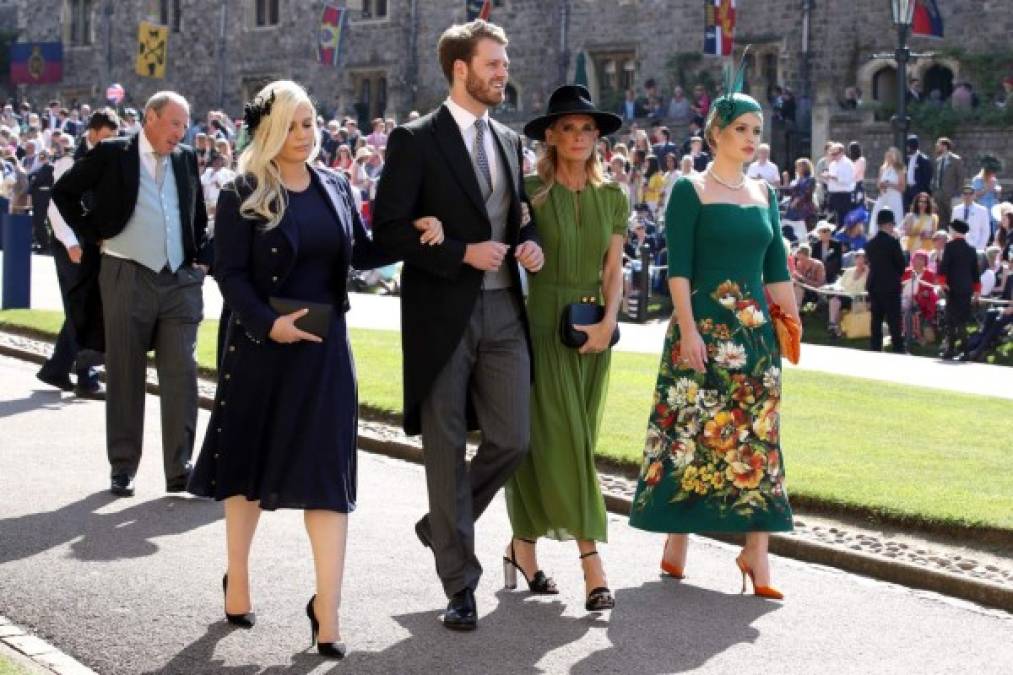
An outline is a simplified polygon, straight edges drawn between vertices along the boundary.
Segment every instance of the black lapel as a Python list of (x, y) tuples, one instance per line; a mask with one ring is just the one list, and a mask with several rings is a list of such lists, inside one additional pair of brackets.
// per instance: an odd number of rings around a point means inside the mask
[(493, 130), (493, 134), (501, 155), (503, 158), (510, 176), (514, 196), (518, 196), (520, 192), (519, 185), (519, 173), (518, 158), (514, 147), (506, 133), (506, 128), (494, 120), (491, 120), (490, 128)]
[(433, 128), (438, 147), (444, 155), (451, 170), (464, 191), (478, 210), (487, 220), (488, 216), (472, 163), (470, 154), (465, 145), (464, 140), (456, 121), (445, 105), (441, 106), (434, 119), (434, 124)]
[(193, 210), (190, 206), (192, 199), (191, 191), (193, 184), (188, 173), (188, 168), (182, 149), (177, 146), (172, 151), (170, 158), (175, 178), (181, 216), (181, 224), (186, 234), (192, 231)]
[(138, 137), (135, 133), (124, 146), (124, 151), (121, 157), (121, 165), (123, 170), (124, 184), (127, 193), (123, 196), (126, 204), (130, 205), (127, 213), (132, 213), (137, 200), (140, 178), (140, 171), (139, 142)]

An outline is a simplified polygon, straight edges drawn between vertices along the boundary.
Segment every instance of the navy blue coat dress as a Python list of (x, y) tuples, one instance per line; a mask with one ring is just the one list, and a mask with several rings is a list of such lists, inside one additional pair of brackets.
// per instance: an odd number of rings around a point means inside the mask
[[(221, 192), (216, 210), (215, 238), (215, 276), (232, 317), (226, 323), (215, 404), (203, 444), (188, 487), (193, 494), (220, 499), (241, 495), (270, 511), (279, 508), (320, 509), (349, 513), (356, 505), (357, 385), (344, 316), (349, 306), (345, 284), (350, 265), (364, 270), (394, 262), (372, 242), (356, 211), (350, 187), (344, 177), (328, 169), (311, 169), (311, 184), (304, 192), (288, 192), (288, 208), (277, 226), (265, 232), (263, 220), (243, 218), (238, 208), (252, 190), (248, 181), (241, 178)], [(331, 324), (323, 342), (276, 343), (267, 336), (278, 314), (269, 305), (270, 296), (332, 305)]]

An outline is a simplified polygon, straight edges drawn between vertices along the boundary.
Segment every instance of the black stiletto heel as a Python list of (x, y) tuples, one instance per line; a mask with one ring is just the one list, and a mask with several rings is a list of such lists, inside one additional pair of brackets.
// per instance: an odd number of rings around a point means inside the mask
[[(239, 614), (231, 614), (226, 611), (225, 615), (228, 623), (245, 629), (253, 628), (256, 622), (256, 616), (254, 612)], [(227, 591), (228, 578), (227, 573), (223, 575), (222, 583), (223, 587), (223, 596)]]
[[(504, 587), (511, 590), (515, 589), (517, 585), (517, 570), (524, 577), (531, 593), (541, 595), (554, 595), (559, 593), (554, 581), (541, 570), (536, 571), (533, 577), (529, 578), (524, 570), (516, 561), (516, 555), (514, 549), (514, 541), (512, 538), (510, 546), (510, 555), (503, 558), (504, 572)], [(533, 540), (519, 539), (527, 543), (536, 544)]]
[[(585, 604), (586, 611), (600, 611), (613, 609), (615, 605), (615, 599), (608, 587), (602, 586), (593, 589), (588, 593)], [(596, 550), (578, 556), (582, 559), (599, 554)]]
[(342, 659), (346, 654), (347, 649), (343, 642), (319, 642), (317, 638), (319, 633), (319, 623), (316, 617), (313, 605), (316, 595), (314, 595), (309, 601), (306, 608), (306, 612), (310, 622), (311, 628), (311, 647), (315, 644), (320, 655), (331, 658)]

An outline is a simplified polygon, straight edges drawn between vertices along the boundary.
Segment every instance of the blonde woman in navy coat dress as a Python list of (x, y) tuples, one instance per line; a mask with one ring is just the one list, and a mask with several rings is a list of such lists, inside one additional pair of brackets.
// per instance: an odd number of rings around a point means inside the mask
[[(356, 502), (357, 390), (344, 316), (348, 306), (345, 284), (349, 266), (366, 269), (394, 262), (374, 245), (358, 216), (347, 180), (336, 172), (310, 165), (320, 149), (316, 113), (307, 93), (295, 82), (279, 81), (267, 85), (247, 107), (246, 121), (251, 140), (239, 159), (239, 178), (221, 193), (216, 209), (215, 276), (232, 316), (227, 323), (216, 399), (205, 441), (188, 488), (192, 493), (224, 501), (228, 563), (223, 583), (227, 621), (247, 629), (254, 624), (248, 575), (250, 549), (261, 511), (285, 508), (303, 509), (314, 560), (317, 590), (305, 608), (319, 653), (337, 659), (345, 654), (338, 621), (348, 517)], [(329, 326), (323, 339), (296, 326), (307, 308), (281, 315), (268, 303), (272, 296), (330, 306)], [(444, 237), (439, 222), (429, 219), (417, 223), (424, 243), (439, 245)]]

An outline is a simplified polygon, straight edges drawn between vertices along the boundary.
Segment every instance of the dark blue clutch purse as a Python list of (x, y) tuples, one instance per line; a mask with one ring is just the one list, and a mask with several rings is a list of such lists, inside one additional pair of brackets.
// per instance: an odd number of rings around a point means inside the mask
[[(566, 305), (563, 310), (560, 325), (560, 334), (563, 344), (568, 347), (578, 349), (586, 343), (588, 337), (585, 332), (575, 329), (575, 325), (589, 325), (601, 322), (605, 315), (605, 308), (595, 302), (580, 302)], [(613, 332), (609, 346), (613, 346), (618, 342), (620, 335), (618, 325)]]

